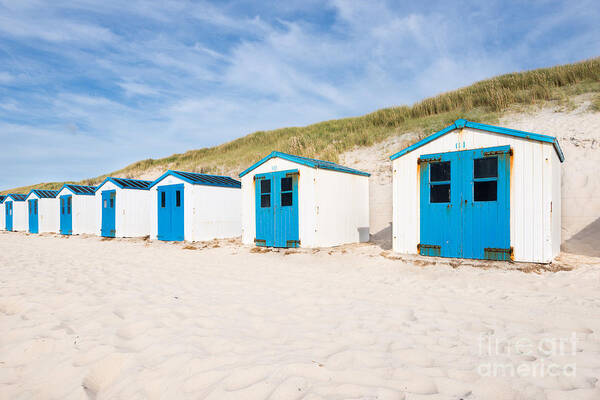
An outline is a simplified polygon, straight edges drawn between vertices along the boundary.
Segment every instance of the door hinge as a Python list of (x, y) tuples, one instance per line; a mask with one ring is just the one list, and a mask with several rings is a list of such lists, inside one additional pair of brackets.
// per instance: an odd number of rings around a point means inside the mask
[(417, 164), (433, 162), (437, 162), (441, 161), (441, 157), (433, 158), (423, 158), (419, 157), (417, 160)]
[(501, 151), (503, 150), (497, 151), (488, 151), (483, 153), (484, 157), (491, 156), (506, 154), (509, 154), (511, 157), (513, 154), (512, 148), (507, 151)]
[(484, 248), (484, 258), (490, 260), (503, 260), (508, 261), (514, 259), (514, 249), (512, 246), (508, 249), (504, 248)]

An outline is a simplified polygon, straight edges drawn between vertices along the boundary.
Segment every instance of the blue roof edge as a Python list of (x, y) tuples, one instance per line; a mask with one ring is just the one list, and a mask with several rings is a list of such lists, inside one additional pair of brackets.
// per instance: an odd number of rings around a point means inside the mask
[(564, 162), (564, 155), (556, 137), (508, 128), (489, 125), (470, 121), (463, 119), (458, 119), (452, 124), (445, 128), (390, 156), (390, 160), (394, 160), (430, 142), (440, 137), (453, 130), (465, 127), (513, 136), (533, 140), (550, 143), (552, 143), (555, 150), (561, 162)]
[[(151, 184), (148, 189), (152, 188), (157, 184), (163, 179), (168, 176), (174, 176), (188, 183), (195, 185), (213, 186), (218, 187), (222, 187), (237, 188), (237, 186), (219, 184), (207, 182), (203, 183), (195, 182), (180, 174), (181, 173), (186, 173), (195, 174), (192, 172), (181, 171), (173, 170), (168, 170), (164, 173)], [(206, 174), (200, 174), (213, 177), (228, 178), (233, 179), (233, 178), (226, 176)], [(241, 181), (240, 184), (241, 187)]]
[[(63, 186), (58, 190), (59, 194), (65, 187), (71, 191), (74, 195), (94, 195), (95, 191), (97, 187), (89, 185), (68, 184), (63, 184)], [(76, 193), (72, 191), (69, 187), (69, 186), (80, 187), (93, 187), (94, 189), (94, 193)]]
[(26, 197), (21, 200), (18, 199), (13, 196), (17, 195), (22, 196), (26, 196), (25, 194), (21, 193), (11, 193), (7, 194), (3, 202), (7, 201), (9, 197), (14, 201), (25, 201)]
[[(152, 185), (149, 185), (148, 188), (144, 188), (126, 187), (123, 186), (116, 181), (115, 182), (114, 177), (106, 177), (104, 181), (98, 185), (96, 187), (95, 192), (97, 192), (100, 188), (103, 185), (108, 181), (109, 181), (117, 186), (122, 189), (144, 190), (149, 190)], [(154, 183), (154, 181), (148, 181), (136, 179), (123, 178), (119, 178), (117, 179), (130, 180), (141, 181), (150, 182)]]
[[(271, 153), (248, 168), (240, 173), (239, 176), (240, 178), (246, 175), (253, 170), (264, 163), (273, 158), (277, 158), (278, 157), (293, 162), (308, 166), (314, 168), (321, 168), (310, 159), (304, 157), (291, 155), (289, 154), (277, 151), (272, 151)], [(328, 170), (332, 170), (340, 172), (347, 173), (369, 177), (372, 174), (347, 167), (343, 167), (348, 169), (336, 168), (335, 167)]]
[(59, 190), (55, 190), (41, 189), (31, 189), (29, 193), (27, 194), (26, 199), (33, 193), (34, 193), (39, 196), (39, 193), (36, 193), (40, 190), (55, 192), (55, 196), (54, 197), (55, 199), (59, 192)]

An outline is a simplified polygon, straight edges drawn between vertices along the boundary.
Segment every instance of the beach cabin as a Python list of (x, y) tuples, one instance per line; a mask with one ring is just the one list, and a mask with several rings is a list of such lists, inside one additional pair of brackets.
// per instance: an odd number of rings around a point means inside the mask
[(4, 201), (6, 198), (6, 196), (4, 195), (0, 195), (0, 230), (5, 230), (5, 216)]
[(89, 234), (96, 234), (96, 216), (97, 210), (95, 198), (95, 186), (89, 186), (69, 184), (64, 184), (57, 195), (59, 202), (59, 233), (66, 235)]
[(96, 234), (103, 237), (141, 237), (150, 235), (150, 220), (151, 198), (149, 188), (153, 181), (108, 177), (96, 188), (95, 195), (96, 208), (100, 211), (96, 213)]
[(449, 126), (391, 156), (393, 164), (393, 248), (395, 252), (432, 256), (548, 263), (559, 253), (561, 241), (561, 167), (564, 157), (556, 137), (478, 123), (460, 119)]
[(330, 162), (302, 157), (274, 151), (241, 173), (242, 187), (242, 240), (244, 244), (272, 247), (304, 247), (309, 248), (334, 246), (348, 243), (365, 242), (369, 240), (369, 178), (370, 174)]
[(6, 229), (6, 216), (4, 213), (4, 199), (6, 199), (6, 196), (2, 195), (1, 197), (0, 195), (0, 231), (2, 231)]
[(152, 209), (150, 213), (151, 233), (151, 238), (166, 241), (202, 241), (239, 236), (241, 231), (241, 185), (239, 181), (229, 177), (169, 170), (151, 184)]
[(29, 192), (26, 199), (28, 214), (28, 229), (29, 233), (44, 233), (48, 232), (59, 233), (59, 201), (57, 197), (59, 191), (55, 190), (44, 190), (34, 189)]
[(25, 201), (26, 195), (24, 194), (8, 194), (4, 200), (5, 224), (5, 230), (10, 231), (26, 231), (28, 227), (27, 213), (27, 209)]

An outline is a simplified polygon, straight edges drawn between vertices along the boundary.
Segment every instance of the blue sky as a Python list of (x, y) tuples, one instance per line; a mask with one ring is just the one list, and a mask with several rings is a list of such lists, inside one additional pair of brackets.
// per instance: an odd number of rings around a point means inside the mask
[(397, 2), (387, 1), (233, 1), (51, 0), (0, 0), (0, 138), (3, 162), (0, 171), (0, 189), (47, 181), (78, 180), (113, 171), (139, 159), (154, 158), (222, 143), (254, 131), (317, 122), (323, 120), (363, 114), (382, 107), (405, 104), (502, 73), (572, 62), (600, 55), (600, 4), (596, 1), (536, 1), (526, 2), (462, 1)]

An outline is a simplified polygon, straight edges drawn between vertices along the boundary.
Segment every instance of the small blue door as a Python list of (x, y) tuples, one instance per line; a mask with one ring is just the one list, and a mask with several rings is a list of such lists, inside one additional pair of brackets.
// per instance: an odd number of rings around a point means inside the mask
[(298, 170), (293, 170), (261, 174), (255, 175), (255, 193), (256, 235), (255, 242), (258, 246), (281, 247), (299, 247), (298, 194)]
[(157, 239), (165, 241), (184, 241), (184, 184), (176, 184), (174, 185), (166, 185), (157, 187), (158, 221), (158, 228)]
[(38, 199), (31, 199), (29, 200), (28, 200), (29, 222), (29, 232), (32, 233), (37, 233), (39, 232), (38, 215)]
[(462, 167), (464, 172), (463, 189), (463, 236), (462, 257), (467, 258), (501, 260), (510, 260), (512, 252), (510, 242), (510, 146), (498, 147), (474, 150), (466, 152)]
[(420, 199), (420, 237), (419, 252), (423, 255), (480, 259), (492, 259), (507, 260), (511, 258), (510, 236), (510, 146), (423, 155), (419, 159)]
[(72, 235), (72, 195), (64, 195), (60, 197), (60, 233), (64, 235)]
[(115, 210), (116, 202), (116, 190), (106, 190), (101, 192), (102, 200), (102, 215), (101, 236), (106, 237), (115, 237), (116, 229), (116, 214)]
[(8, 231), (12, 231), (13, 229), (13, 202), (11, 201), (5, 203), (5, 213), (6, 221), (5, 219), (6, 229)]
[(451, 152), (449, 153), (421, 156), (419, 160), (420, 186), (420, 230), (421, 234), (419, 249), (421, 255), (451, 257), (460, 257), (460, 248), (462, 236), (461, 205), (461, 192), (454, 187), (456, 182), (460, 180), (460, 152)]

